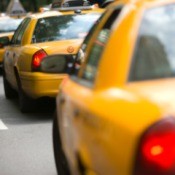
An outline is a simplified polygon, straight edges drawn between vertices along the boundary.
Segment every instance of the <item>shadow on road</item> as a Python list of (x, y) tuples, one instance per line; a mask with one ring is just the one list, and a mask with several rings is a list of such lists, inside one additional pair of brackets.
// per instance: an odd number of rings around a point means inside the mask
[(2, 67), (0, 67), (0, 77), (1, 77), (3, 72)]
[(55, 103), (55, 99), (45, 98), (37, 100), (36, 106), (36, 110), (30, 113), (22, 113), (19, 108), (19, 103), (18, 99), (8, 100), (3, 96), (0, 96), (0, 107), (1, 119), (5, 120), (7, 124), (15, 125), (18, 124), (30, 124), (39, 123), (52, 122), (53, 116), (55, 109), (56, 104)]

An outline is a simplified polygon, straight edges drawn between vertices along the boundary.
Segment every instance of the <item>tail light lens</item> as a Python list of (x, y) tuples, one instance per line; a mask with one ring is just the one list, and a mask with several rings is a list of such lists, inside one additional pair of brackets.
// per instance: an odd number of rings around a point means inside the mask
[(32, 70), (35, 71), (39, 70), (41, 63), (41, 62), (47, 55), (47, 54), (44, 50), (40, 50), (38, 51), (33, 55), (32, 64)]
[(157, 123), (147, 130), (142, 137), (139, 145), (137, 159), (136, 157), (136, 162), (134, 175), (175, 175), (175, 119), (173, 118), (168, 118)]

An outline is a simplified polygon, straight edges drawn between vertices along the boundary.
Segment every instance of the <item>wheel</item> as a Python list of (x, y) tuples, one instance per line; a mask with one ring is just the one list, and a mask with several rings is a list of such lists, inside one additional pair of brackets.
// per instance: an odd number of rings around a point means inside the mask
[(22, 113), (33, 112), (35, 109), (35, 101), (29, 97), (23, 92), (22, 88), (19, 88), (18, 92), (19, 98), (19, 103), (20, 109)]
[(13, 70), (15, 71), (16, 79), (18, 87), (18, 88), (19, 104), (21, 112), (25, 113), (29, 112), (33, 112), (35, 108), (35, 101), (31, 98), (26, 95), (22, 88), (21, 82), (18, 74), (17, 70)]
[(56, 166), (58, 175), (70, 175), (70, 171), (69, 168), (65, 155), (62, 148), (61, 141), (60, 137), (59, 130), (58, 126), (56, 112), (54, 116), (53, 127), (53, 140), (54, 154)]
[(11, 86), (7, 80), (5, 76), (5, 73), (3, 73), (3, 84), (4, 88), (5, 96), (7, 99), (11, 99), (17, 97), (17, 93)]

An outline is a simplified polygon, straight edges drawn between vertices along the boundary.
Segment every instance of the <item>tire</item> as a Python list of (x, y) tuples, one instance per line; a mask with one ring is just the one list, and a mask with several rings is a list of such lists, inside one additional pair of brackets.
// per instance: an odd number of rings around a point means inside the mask
[(17, 70), (14, 70), (15, 72), (17, 84), (18, 85), (18, 89), (19, 103), (20, 111), (23, 113), (33, 112), (35, 109), (35, 101), (31, 98), (26, 95), (22, 88), (22, 87), (19, 76)]
[(35, 101), (26, 95), (21, 88), (18, 90), (19, 100), (20, 111), (23, 113), (33, 112), (35, 109)]
[[(11, 86), (7, 80), (5, 76), (5, 73), (3, 73), (3, 84), (4, 88), (5, 97), (8, 99), (12, 99), (16, 97), (17, 97), (17, 93)], [(4, 72), (6, 70), (2, 71)]]
[(54, 116), (53, 127), (53, 141), (54, 155), (56, 167), (58, 175), (70, 175), (70, 172), (67, 160), (66, 159), (64, 152), (62, 148), (60, 136), (59, 131), (57, 119), (56, 112)]

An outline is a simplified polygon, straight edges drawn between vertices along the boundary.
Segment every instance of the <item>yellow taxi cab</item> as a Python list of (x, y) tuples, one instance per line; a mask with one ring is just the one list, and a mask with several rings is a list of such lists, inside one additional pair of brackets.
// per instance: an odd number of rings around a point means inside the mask
[(60, 73), (51, 71), (46, 72), (41, 70), (40, 67), (44, 61), (44, 58), (54, 55), (58, 54), (69, 55), (73, 56), (77, 52), (79, 47), (88, 31), (95, 21), (99, 18), (103, 11), (104, 10), (98, 9), (91, 9), (85, 10), (67, 10), (61, 9), (58, 11), (51, 11), (30, 15), (25, 18), (14, 34), (9, 46), (7, 46), (5, 51), (3, 63), (4, 73), (3, 75), (4, 83), (5, 96), (10, 99), (16, 96), (16, 91), (18, 91), (19, 97), (19, 102), (20, 108), (22, 112), (27, 112), (35, 108), (35, 99), (42, 97), (55, 97), (58, 91), (58, 87), (61, 81), (67, 76), (67, 72), (63, 71), (59, 72)]
[(53, 125), (53, 134), (54, 152), (58, 173), (65, 175), (73, 174), (96, 175), (175, 175), (175, 84), (175, 39), (174, 41), (175, 32), (173, 24), (175, 23), (175, 0), (132, 0), (123, 5), (119, 6), (117, 2), (110, 5), (93, 32), (85, 50), (84, 58), (84, 62), (77, 76), (72, 76), (64, 80), (57, 98), (57, 112)]
[(4, 47), (8, 44), (12, 37), (14, 33), (14, 32), (17, 28), (23, 19), (26, 15), (26, 13), (22, 5), (19, 1), (15, 0), (17, 1), (10, 1), (10, 2), (7, 8), (6, 13), (0, 13), (0, 67), (2, 66), (2, 62), (4, 53)]
[(2, 63), (4, 51), (4, 47), (9, 41), (12, 37), (14, 33), (14, 32), (17, 28), (23, 19), (21, 18), (15, 18), (8, 16), (3, 16), (1, 17), (0, 18), (0, 44), (1, 42), (0, 47), (0, 66), (2, 66)]

